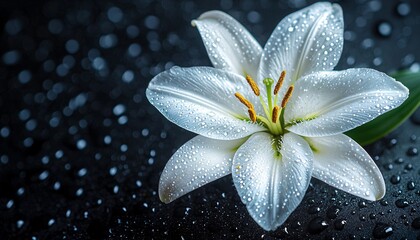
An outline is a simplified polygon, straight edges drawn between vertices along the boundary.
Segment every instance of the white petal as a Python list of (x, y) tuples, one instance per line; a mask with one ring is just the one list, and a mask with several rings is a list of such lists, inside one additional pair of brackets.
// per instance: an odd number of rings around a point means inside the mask
[[(259, 103), (258, 99), (253, 93), (243, 77), (235, 74), (209, 67), (201, 67), (185, 68), (173, 67), (173, 68), (158, 75), (151, 81), (146, 91), (147, 98), (166, 118), (178, 125), (188, 130), (210, 138), (228, 140), (241, 138), (249, 135), (257, 131), (265, 130), (260, 126), (240, 119), (246, 118), (249, 119), (246, 107), (238, 101), (234, 95), (236, 92), (240, 92), (250, 101), (254, 103)], [(262, 113), (260, 105), (255, 105), (256, 112)]]
[(168, 162), (165, 167), (160, 178), (159, 187), (159, 196), (162, 202), (168, 203), (208, 183), (227, 175), (231, 173), (232, 159), (238, 146), (246, 140), (244, 139), (228, 141), (210, 139), (202, 136), (196, 136), (178, 149)]
[(383, 73), (370, 69), (349, 69), (349, 70), (333, 72), (321, 72), (312, 74), (303, 78), (296, 83), (294, 92), (289, 102), (286, 107), (284, 115), (289, 130), (300, 135), (313, 137), (333, 135), (347, 131), (363, 124), (371, 120), (384, 113), (397, 107), (408, 97), (408, 90), (405, 86)]
[(280, 96), (283, 96), (291, 81), (296, 81), (301, 77), (317, 71), (328, 70), (332, 70), (339, 60), (342, 51), (343, 43), (343, 19), (341, 7), (339, 5), (326, 2), (319, 2), (289, 15), (282, 20), (276, 27), (264, 48), (263, 54), (260, 65), (259, 78), (261, 79), (269, 77), (276, 80), (279, 78), (281, 71), (285, 70), (287, 72), (284, 84), (280, 92)]
[(306, 138), (314, 151), (314, 168), (312, 176), (321, 180), (332, 186), (362, 198), (373, 201), (381, 199), (385, 194), (385, 185), (384, 180), (380, 171), (367, 152), (356, 142), (343, 134), (333, 136), (313, 138)]
[(197, 26), (202, 38), (213, 66), (216, 68), (222, 69), (233, 72), (240, 75), (247, 73), (256, 78), (256, 75), (262, 53), (262, 49), (258, 42), (253, 37), (242, 25), (229, 15), (220, 11), (210, 11), (203, 14), (196, 20), (192, 21), (193, 26)]
[(292, 133), (285, 134), (281, 146), (280, 154), (274, 150), (279, 145), (279, 141), (272, 138), (272, 136), (266, 133), (256, 133), (251, 136), (238, 150), (234, 156), (232, 168), (233, 181), (242, 201), (247, 207), (250, 214), (259, 225), (266, 230), (274, 230), (284, 222), (301, 201), (310, 182), (313, 163), (313, 157), (312, 152), (307, 142), (300, 137)]

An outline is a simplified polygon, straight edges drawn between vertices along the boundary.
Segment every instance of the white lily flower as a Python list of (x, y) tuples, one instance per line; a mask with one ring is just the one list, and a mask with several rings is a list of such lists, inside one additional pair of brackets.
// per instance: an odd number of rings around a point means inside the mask
[(255, 221), (266, 230), (274, 230), (282, 224), (301, 201), (313, 176), (339, 189), (368, 200), (378, 200), (385, 195), (385, 183), (379, 170), (371, 158), (362, 147), (342, 133), (363, 124), (400, 105), (408, 96), (408, 89), (390, 77), (372, 69), (361, 68), (342, 71), (332, 71), (341, 56), (343, 41), (343, 20), (340, 5), (328, 3), (316, 3), (288, 16), (279, 23), (263, 49), (244, 27), (231, 17), (220, 11), (206, 12), (191, 23), (199, 30), (214, 67), (173, 68), (156, 76), (150, 83), (146, 92), (148, 100), (167, 118), (174, 123), (199, 135), (182, 146), (171, 158), (162, 173), (159, 185), (159, 196), (163, 202), (168, 203), (210, 182), (232, 173), (233, 181), (242, 201)]

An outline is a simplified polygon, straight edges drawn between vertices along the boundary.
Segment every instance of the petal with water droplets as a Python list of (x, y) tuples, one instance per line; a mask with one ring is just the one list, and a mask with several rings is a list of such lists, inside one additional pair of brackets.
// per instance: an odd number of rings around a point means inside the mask
[(361, 69), (350, 69), (343, 71), (320, 72), (309, 75), (303, 78), (296, 83), (294, 92), (289, 102), (286, 107), (284, 114), (285, 122), (288, 130), (300, 135), (312, 137), (318, 137), (339, 134), (361, 125), (373, 119), (382, 114), (399, 106), (408, 96), (408, 89), (403, 85), (385, 74), (372, 69)]
[(262, 49), (258, 42), (253, 37), (242, 25), (229, 15), (220, 11), (211, 11), (204, 13), (196, 20), (192, 21), (193, 25), (197, 26), (214, 67), (233, 72), (240, 75), (249, 74), (255, 78), (257, 77), (257, 71), (262, 53)]
[(333, 136), (313, 138), (306, 138), (314, 152), (314, 168), (312, 176), (321, 180), (332, 186), (362, 198), (373, 201), (381, 199), (385, 194), (386, 190), (384, 180), (380, 171), (367, 152), (356, 142), (343, 134)]
[[(274, 230), (284, 222), (300, 203), (310, 182), (313, 163), (313, 157), (312, 152), (307, 142), (299, 136), (292, 133), (285, 134), (281, 143), (279, 139), (273, 139), (272, 135), (265, 133), (255, 133), (238, 149), (233, 159), (232, 172), (233, 180), (236, 188), (242, 201), (246, 206), (251, 216), (260, 226), (266, 230)], [(280, 147), (280, 152), (276, 149)]]
[[(241, 76), (221, 70), (209, 67), (198, 67), (186, 68), (174, 67), (169, 70), (159, 74), (150, 82), (146, 92), (148, 100), (168, 119), (178, 125), (188, 130), (207, 137), (217, 139), (228, 140), (237, 139), (248, 136), (254, 132), (266, 130), (265, 128), (257, 124), (253, 124), (249, 121), (242, 120), (249, 119), (248, 115), (247, 108), (237, 100), (234, 94), (239, 91), (242, 94), (252, 103), (259, 103), (259, 99), (253, 94), (245, 79)], [(262, 107), (258, 104), (253, 106), (258, 113), (262, 113)]]
[(168, 162), (165, 167), (160, 178), (159, 187), (159, 196), (162, 202), (168, 203), (208, 183), (227, 175), (231, 173), (232, 159), (236, 150), (245, 140), (245, 139), (227, 141), (210, 139), (202, 136), (196, 136), (178, 149)]
[(332, 70), (339, 60), (342, 51), (343, 43), (343, 19), (341, 7), (339, 5), (326, 2), (319, 2), (287, 16), (278, 24), (265, 46), (263, 52), (261, 59), (259, 74), (260, 79), (268, 77), (275, 79), (279, 77), (282, 70), (287, 72), (284, 85), (279, 94), (283, 96), (290, 83), (296, 81), (301, 77), (318, 71)]

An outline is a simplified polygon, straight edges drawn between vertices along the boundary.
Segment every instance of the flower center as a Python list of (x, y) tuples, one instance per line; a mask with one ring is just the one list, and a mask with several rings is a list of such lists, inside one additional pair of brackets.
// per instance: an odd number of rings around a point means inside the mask
[(266, 87), (267, 97), (267, 102), (261, 97), (259, 87), (250, 75), (246, 75), (246, 80), (251, 88), (254, 94), (259, 97), (260, 103), (263, 107), (265, 116), (259, 115), (256, 112), (253, 104), (242, 95), (239, 92), (235, 93), (236, 98), (243, 104), (248, 108), (249, 120), (254, 123), (258, 123), (263, 125), (274, 135), (281, 135), (285, 132), (284, 125), (284, 118), (283, 116), (284, 110), (294, 90), (294, 86), (292, 85), (288, 88), (281, 102), (280, 106), (276, 104), (278, 103), (279, 91), (283, 85), (286, 73), (285, 71), (282, 71), (277, 82), (272, 92), (274, 80), (270, 78), (266, 78), (262, 81)]

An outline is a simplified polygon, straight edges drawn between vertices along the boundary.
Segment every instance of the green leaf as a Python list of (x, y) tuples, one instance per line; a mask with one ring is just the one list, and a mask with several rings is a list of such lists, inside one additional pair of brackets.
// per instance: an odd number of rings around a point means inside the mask
[(388, 112), (365, 124), (347, 132), (345, 134), (352, 138), (363, 146), (372, 143), (388, 134), (403, 123), (413, 112), (417, 110), (420, 105), (420, 72), (416, 72), (414, 73), (406, 70), (390, 75), (407, 87), (410, 90), (408, 99), (401, 105), (397, 108)]

